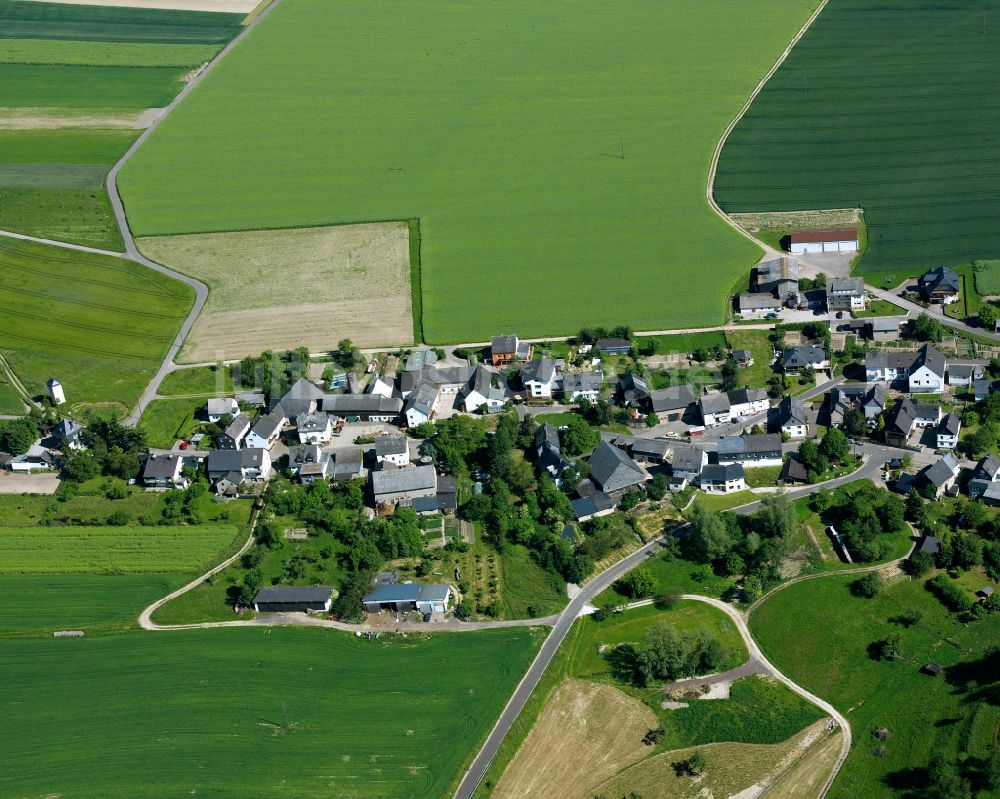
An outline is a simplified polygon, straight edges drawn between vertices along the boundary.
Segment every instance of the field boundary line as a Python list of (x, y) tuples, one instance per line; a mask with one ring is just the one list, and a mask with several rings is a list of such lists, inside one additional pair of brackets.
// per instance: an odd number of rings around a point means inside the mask
[(57, 240), (49, 239), (18, 233), (12, 231), (0, 230), (0, 236), (77, 251), (131, 260), (127, 254), (122, 252), (115, 252)]
[(812, 25), (828, 4), (829, 0), (822, 0), (802, 26), (770, 69), (759, 82), (721, 136), (713, 154), (706, 187), (706, 197), (713, 210), (731, 227), (740, 234), (764, 250), (765, 257), (780, 257), (781, 254), (774, 250), (770, 246), (754, 237), (742, 228), (719, 206), (714, 197), (714, 184), (719, 160), (723, 148), (731, 133), (742, 119), (766, 84), (788, 57), (795, 46)]

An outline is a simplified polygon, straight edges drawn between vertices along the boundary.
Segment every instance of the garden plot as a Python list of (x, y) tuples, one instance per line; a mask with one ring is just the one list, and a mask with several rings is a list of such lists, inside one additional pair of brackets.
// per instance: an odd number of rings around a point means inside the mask
[(412, 342), (408, 228), (405, 222), (393, 222), (315, 228), (223, 233), (146, 238), (139, 241), (140, 248), (151, 259), (206, 282), (212, 291), (185, 345), (182, 358), (194, 362), (237, 358), (267, 350), (286, 350), (306, 345), (312, 352), (332, 348), (345, 337), (362, 346), (396, 346)]

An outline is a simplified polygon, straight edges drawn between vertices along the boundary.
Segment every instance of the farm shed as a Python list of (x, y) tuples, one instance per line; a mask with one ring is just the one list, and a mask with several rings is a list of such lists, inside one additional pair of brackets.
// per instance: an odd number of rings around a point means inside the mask
[(451, 595), (451, 588), (445, 584), (427, 584), (408, 582), (379, 586), (362, 598), (367, 612), (377, 612), (384, 610), (404, 612), (410, 610), (415, 610), (422, 613), (447, 612)]
[(254, 610), (258, 612), (285, 612), (330, 611), (333, 590), (332, 586), (274, 586), (260, 589), (255, 596), (253, 602)]
[(436, 496), (438, 489), (438, 481), (435, 468), (431, 465), (425, 465), (384, 471), (371, 472), (370, 477), (373, 497), (376, 504), (391, 504), (408, 505), (414, 498)]
[(809, 231), (800, 231), (791, 234), (790, 247), (790, 252), (794, 254), (807, 253), (856, 252), (859, 246), (857, 230), (852, 228)]

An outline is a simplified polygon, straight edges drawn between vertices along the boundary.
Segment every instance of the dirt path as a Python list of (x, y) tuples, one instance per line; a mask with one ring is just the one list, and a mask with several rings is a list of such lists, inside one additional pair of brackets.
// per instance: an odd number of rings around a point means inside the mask
[(827, 560), (827, 554), (823, 551), (815, 534), (810, 525), (803, 525), (804, 528), (808, 536), (815, 548), (821, 560)]

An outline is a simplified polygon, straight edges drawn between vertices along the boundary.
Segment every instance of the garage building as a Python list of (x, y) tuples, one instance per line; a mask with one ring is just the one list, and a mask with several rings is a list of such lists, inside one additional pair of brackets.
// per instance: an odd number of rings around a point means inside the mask
[(409, 582), (380, 586), (362, 598), (367, 612), (375, 612), (386, 610), (403, 612), (413, 610), (423, 613), (447, 612), (451, 594), (450, 586), (443, 584), (427, 584)]
[(801, 231), (792, 233), (790, 239), (790, 252), (794, 254), (811, 253), (857, 252), (859, 246), (857, 230), (852, 228), (835, 229), (808, 231)]
[(254, 610), (258, 612), (284, 612), (329, 611), (331, 607), (333, 588), (329, 586), (276, 586), (261, 588), (255, 596), (253, 602)]

